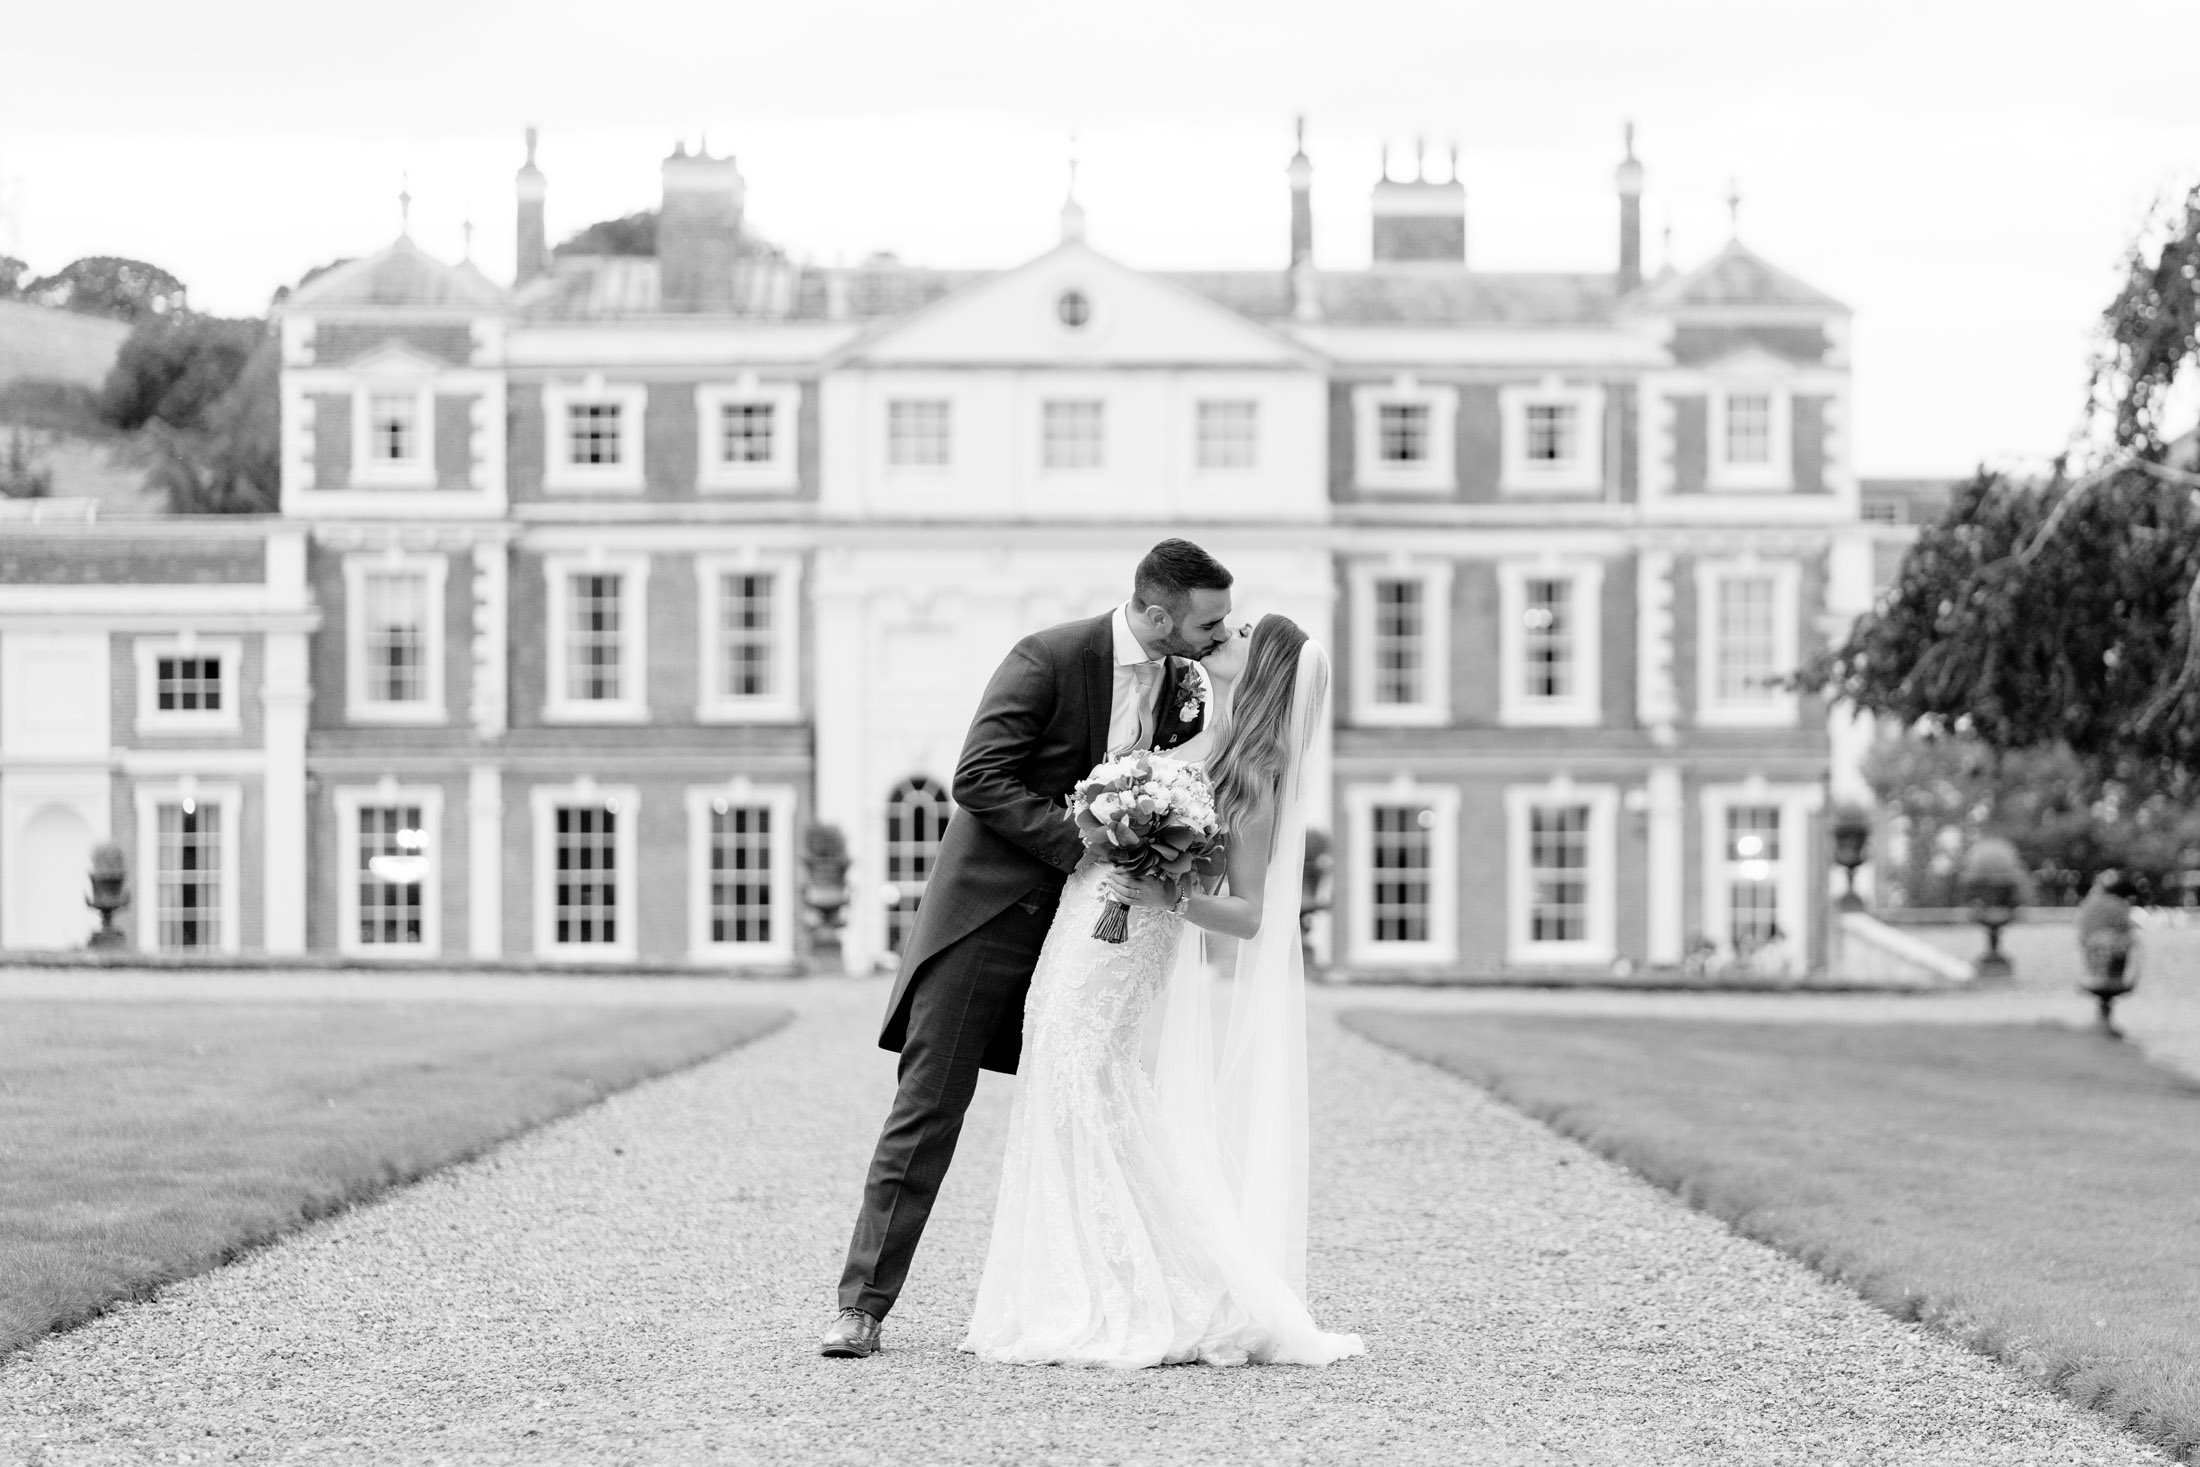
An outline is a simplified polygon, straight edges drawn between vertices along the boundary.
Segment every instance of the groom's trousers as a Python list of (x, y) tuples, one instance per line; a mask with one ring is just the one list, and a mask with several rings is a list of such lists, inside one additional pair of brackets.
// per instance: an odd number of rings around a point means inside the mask
[(1017, 903), (932, 956), (913, 980), (896, 1097), (876, 1146), (839, 1291), (839, 1303), (884, 1319), (895, 1303), (953, 1155), (989, 1041), (1001, 1024), (1021, 1024), (1025, 993), (1057, 904), (1055, 893), (1039, 891)]

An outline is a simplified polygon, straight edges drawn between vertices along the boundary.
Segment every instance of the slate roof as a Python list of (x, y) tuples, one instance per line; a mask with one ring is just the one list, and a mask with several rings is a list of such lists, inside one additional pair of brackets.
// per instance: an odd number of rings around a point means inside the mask
[(401, 235), (393, 244), (378, 253), (332, 270), (297, 290), (285, 301), (285, 310), (325, 310), (355, 308), (393, 308), (464, 311), (500, 311), (509, 304), (508, 294), (469, 263), (449, 266), (419, 248), (409, 236)]
[[(1497, 325), (1577, 326), (1609, 322), (1618, 296), (1614, 278), (1608, 274), (1475, 272), (1453, 267), (1376, 265), (1362, 270), (1313, 272), (1324, 324)], [(1293, 317), (1291, 282), (1286, 271), (1169, 272), (1169, 277), (1255, 320), (1284, 321)]]
[(1691, 271), (1657, 281), (1638, 294), (1631, 304), (1654, 311), (1683, 311), (1695, 308), (1765, 307), (1801, 308), (1843, 313), (1849, 310), (1842, 302), (1770, 264), (1735, 239), (1707, 263)]
[[(798, 264), (775, 254), (744, 257), (735, 267), (735, 316), (779, 320), (877, 320), (906, 315), (975, 280), (997, 272), (937, 270), (881, 262), (852, 267), (823, 267)], [(521, 313), (536, 320), (585, 320), (658, 315), (661, 309), (659, 260), (651, 256), (568, 256), (556, 258), (551, 276), (526, 286), (517, 297)]]

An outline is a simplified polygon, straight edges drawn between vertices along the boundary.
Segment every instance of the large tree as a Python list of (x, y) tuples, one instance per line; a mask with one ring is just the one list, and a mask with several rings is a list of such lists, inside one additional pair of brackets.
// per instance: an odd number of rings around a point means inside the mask
[(98, 406), (102, 420), (114, 429), (135, 434), (154, 457), (149, 481), (166, 496), (172, 513), (272, 512), (277, 506), (279, 453), (278, 404), (279, 353), (265, 322), (232, 320), (186, 314), (142, 320), (126, 341), (104, 385)]
[(169, 272), (146, 262), (122, 257), (98, 256), (78, 259), (51, 275), (36, 279), (23, 288), (22, 296), (33, 303), (131, 322), (185, 311), (187, 304), (186, 286)]
[(2177, 435), (2200, 369), (2200, 186), (2159, 215), (2130, 254), (2123, 286), (2104, 313), (2084, 441), (2044, 478), (2024, 479), (1983, 469), (1958, 490), (1941, 522), (1924, 528), (1882, 602), (1806, 677), (1863, 710), (1916, 726), (1968, 735), (1996, 751), (2069, 748), (2094, 783), (2188, 792), (2200, 787), (2200, 478), (2192, 434)]

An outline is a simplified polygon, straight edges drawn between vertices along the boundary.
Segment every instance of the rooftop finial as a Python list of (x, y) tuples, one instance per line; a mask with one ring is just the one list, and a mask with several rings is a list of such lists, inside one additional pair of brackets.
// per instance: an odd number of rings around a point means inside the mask
[(1425, 163), (1425, 135), (1417, 134), (1415, 138), (1415, 182), (1426, 182)]
[(470, 200), (467, 205), (466, 215), (462, 223), (463, 250), (462, 259), (469, 262), (471, 258), (471, 249), (474, 232), (474, 224), (471, 217)]
[(536, 155), (538, 140), (538, 128), (530, 124), (525, 130), (526, 159), (525, 166), (531, 169), (536, 167)]
[(1304, 156), (1304, 150), (1306, 119), (1302, 112), (1295, 117), (1295, 140), (1296, 154)]
[(1730, 215), (1730, 235), (1738, 240), (1739, 226), (1739, 213), (1742, 203), (1742, 197), (1737, 180), (1730, 177), (1728, 194), (1726, 200)]
[(1390, 145), (1386, 139), (1381, 145), (1381, 176), (1383, 181), (1388, 182), (1390, 178)]
[(1631, 119), (1624, 123), (1624, 140), (1626, 161), (1636, 161), (1634, 150), (1635, 126)]
[(1669, 215), (1662, 229), (1663, 269), (1667, 273), (1675, 269), (1674, 262), (1673, 240), (1674, 230)]
[(1083, 241), (1085, 234), (1085, 212), (1076, 194), (1079, 163), (1076, 134), (1072, 133), (1069, 140), (1068, 173), (1068, 190), (1061, 210), (1060, 225), (1061, 238), (1064, 243)]
[(1449, 182), (1455, 184), (1459, 183), (1459, 157), (1460, 151), (1458, 143), (1454, 140), (1449, 147)]
[(409, 235), (409, 220), (412, 197), (409, 191), (409, 172), (401, 175), (401, 190), (398, 197), (401, 213), (401, 235)]

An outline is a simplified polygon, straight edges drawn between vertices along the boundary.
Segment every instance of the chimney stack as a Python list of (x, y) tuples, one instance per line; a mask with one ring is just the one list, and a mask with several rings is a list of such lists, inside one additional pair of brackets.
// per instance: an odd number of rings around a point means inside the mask
[(704, 148), (690, 155), (682, 142), (662, 164), (662, 204), (658, 232), (661, 309), (671, 313), (730, 313), (735, 307), (735, 268), (739, 251), (746, 187), (733, 157), (712, 158)]
[(1625, 125), (1625, 157), (1616, 174), (1620, 211), (1619, 263), (1617, 277), (1618, 288), (1622, 294), (1639, 288), (1643, 281), (1641, 222), (1641, 196), (1644, 184), (1644, 170), (1634, 153), (1634, 125), (1630, 122)]
[(1305, 118), (1302, 114), (1296, 120), (1297, 148), (1287, 167), (1291, 190), (1290, 245), (1290, 267), (1294, 270), (1311, 263), (1313, 254), (1311, 215), (1311, 163), (1304, 151)]
[(1452, 148), (1451, 176), (1442, 183), (1425, 178), (1424, 149), (1416, 142), (1416, 177), (1411, 181), (1390, 179), (1387, 143), (1383, 155), (1383, 177), (1372, 191), (1373, 257), (1375, 263), (1427, 263), (1465, 267), (1465, 234), (1465, 191), (1457, 176), (1457, 148)]
[(538, 130), (530, 125), (525, 131), (526, 160), (515, 176), (517, 204), (516, 237), (516, 286), (523, 286), (548, 272), (548, 256), (546, 246), (544, 208), (547, 186), (545, 177), (535, 164)]

